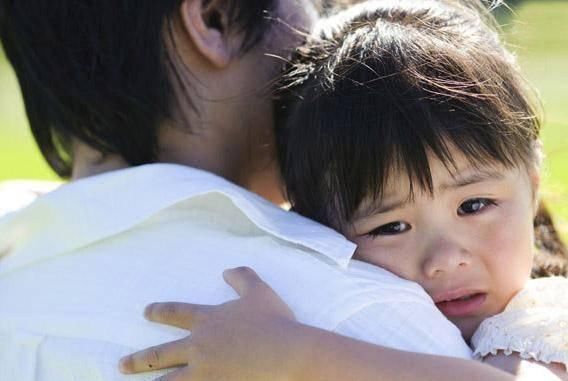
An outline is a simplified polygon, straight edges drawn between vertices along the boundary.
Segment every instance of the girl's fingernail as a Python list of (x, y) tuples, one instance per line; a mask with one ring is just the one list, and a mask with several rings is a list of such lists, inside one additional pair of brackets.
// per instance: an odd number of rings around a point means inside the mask
[(127, 373), (128, 371), (128, 356), (124, 357), (119, 360), (119, 370), (123, 373)]
[(144, 316), (146, 319), (150, 319), (153, 306), (153, 304), (149, 304), (151, 305), (147, 305), (144, 310)]

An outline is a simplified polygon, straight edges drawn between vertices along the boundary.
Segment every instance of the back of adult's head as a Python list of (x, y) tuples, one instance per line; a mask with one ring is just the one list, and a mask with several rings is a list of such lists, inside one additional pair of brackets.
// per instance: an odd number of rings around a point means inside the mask
[[(174, 100), (173, 89), (177, 80), (183, 87), (188, 85), (172, 62), (175, 52), (168, 48), (173, 17), (184, 0), (0, 0), (0, 36), (6, 54), (18, 77), (31, 129), (43, 155), (54, 170), (62, 177), (71, 176), (72, 162), (71, 140), (76, 139), (105, 154), (118, 154), (130, 165), (149, 163), (156, 160), (157, 131), (162, 122), (171, 116)], [(260, 38), (268, 22), (265, 12), (275, 6), (277, 0), (224, 0), (221, 5), (226, 7), (230, 25), (243, 33), (242, 51), (253, 46)]]

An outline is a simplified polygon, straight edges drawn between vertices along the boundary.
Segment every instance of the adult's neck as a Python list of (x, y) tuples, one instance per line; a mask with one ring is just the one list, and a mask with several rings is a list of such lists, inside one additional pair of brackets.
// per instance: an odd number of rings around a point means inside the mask
[[(225, 178), (259, 195), (276, 204), (280, 205), (285, 203), (276, 161), (265, 159), (265, 165), (256, 167), (254, 175), (248, 176), (228, 175), (236, 171), (231, 169), (235, 165), (229, 165), (232, 160), (218, 160), (224, 156), (209, 145), (201, 145), (207, 148), (202, 155), (198, 150), (186, 145), (184, 149), (178, 148), (175, 144), (169, 149), (160, 150), (159, 162), (171, 163), (185, 165), (209, 171)], [(71, 179), (73, 181), (100, 174), (129, 167), (128, 163), (118, 155), (105, 155), (93, 148), (81, 142), (75, 141), (73, 145), (73, 169)], [(199, 148), (200, 144), (191, 144), (191, 145)], [(175, 134), (173, 138), (183, 139)]]
[(205, 128), (198, 128), (189, 132), (186, 128), (171, 126), (162, 126), (159, 135), (158, 161), (163, 162), (180, 164), (208, 171), (224, 178), (279, 205), (284, 203), (283, 188), (275, 150), (274, 136), (270, 131), (265, 134), (249, 131), (257, 140), (243, 139), (237, 135), (248, 135), (245, 129), (235, 131), (230, 128), (216, 128), (210, 125)]
[(71, 181), (73, 181), (92, 176), (115, 170), (127, 168), (129, 166), (125, 160), (118, 155), (106, 155), (91, 147), (79, 141), (75, 140), (72, 145), (73, 147), (73, 165)]

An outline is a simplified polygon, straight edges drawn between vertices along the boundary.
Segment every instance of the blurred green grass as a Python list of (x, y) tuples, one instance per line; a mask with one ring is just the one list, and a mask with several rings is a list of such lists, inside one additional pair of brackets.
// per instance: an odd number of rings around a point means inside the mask
[[(558, 226), (564, 237), (568, 239), (568, 1), (542, 0), (522, 1), (512, 14), (506, 15), (506, 39), (518, 56), (522, 68), (527, 78), (538, 90), (542, 99), (545, 112), (545, 124), (542, 134), (547, 157), (543, 177), (543, 196), (554, 212)], [(4, 58), (0, 54), (0, 179), (30, 178), (51, 180), (58, 179), (43, 161), (28, 129), (20, 95), (14, 75)]]
[(14, 73), (2, 54), (0, 56), (0, 180), (25, 178), (26, 179), (43, 179), (54, 180), (58, 178), (44, 162), (29, 130), (20, 93)]
[(538, 90), (543, 106), (545, 119), (542, 135), (546, 156), (544, 166), (542, 196), (554, 213), (558, 227), (567, 241), (568, 239), (568, 1), (537, 0), (522, 2), (519, 8), (515, 9), (515, 14), (505, 27), (507, 41), (518, 56), (521, 67), (528, 81)]

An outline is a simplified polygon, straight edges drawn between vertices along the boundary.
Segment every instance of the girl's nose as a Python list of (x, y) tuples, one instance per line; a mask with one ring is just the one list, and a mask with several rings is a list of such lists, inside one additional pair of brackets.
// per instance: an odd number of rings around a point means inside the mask
[(471, 255), (464, 247), (457, 242), (445, 239), (438, 238), (427, 250), (423, 263), (423, 271), (425, 276), (429, 278), (437, 278), (450, 275), (456, 271), (467, 268), (471, 263)]

